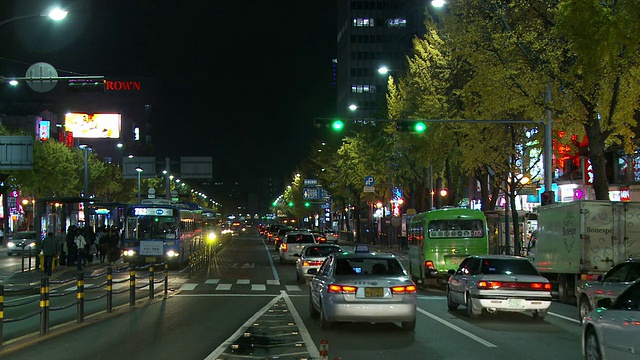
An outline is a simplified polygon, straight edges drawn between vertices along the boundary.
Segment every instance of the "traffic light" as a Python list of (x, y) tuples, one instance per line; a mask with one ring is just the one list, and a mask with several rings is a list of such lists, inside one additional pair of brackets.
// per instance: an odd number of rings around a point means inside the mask
[(546, 191), (542, 193), (541, 194), (541, 205), (549, 205), (553, 204), (554, 198), (554, 191)]
[(105, 80), (95, 79), (69, 79), (67, 83), (67, 91), (71, 93), (100, 93), (105, 92)]
[(396, 131), (400, 132), (404, 132), (423, 133), (426, 129), (426, 125), (424, 122), (415, 120), (396, 120)]
[(288, 202), (288, 207), (293, 207), (294, 203), (292, 202)]
[(304, 205), (306, 207), (310, 207), (310, 203), (309, 202), (305, 202)]
[(314, 121), (315, 126), (319, 128), (323, 128), (332, 130), (338, 132), (343, 130), (345, 125), (343, 121), (338, 119), (320, 118), (315, 118)]

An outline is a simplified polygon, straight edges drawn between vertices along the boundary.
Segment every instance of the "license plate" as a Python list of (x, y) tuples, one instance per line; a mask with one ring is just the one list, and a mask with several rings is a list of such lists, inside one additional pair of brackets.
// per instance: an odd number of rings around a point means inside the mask
[(156, 260), (156, 258), (154, 257), (146, 257), (145, 260), (147, 262), (155, 262)]
[(509, 308), (525, 308), (526, 304), (524, 299), (508, 299), (508, 304), (507, 304)]
[(369, 287), (364, 289), (365, 291), (365, 297), (383, 297), (384, 294), (383, 289), (384, 288), (376, 287)]

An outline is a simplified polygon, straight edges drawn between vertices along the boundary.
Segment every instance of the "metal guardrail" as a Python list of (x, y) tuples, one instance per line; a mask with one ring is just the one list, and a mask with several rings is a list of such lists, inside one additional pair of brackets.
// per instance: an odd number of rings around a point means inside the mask
[[(156, 264), (162, 266), (163, 279), (154, 280), (156, 265), (148, 265), (140, 267), (116, 269), (116, 273), (129, 271), (129, 278), (118, 280), (113, 280), (113, 268), (109, 266), (106, 272), (85, 276), (83, 272), (79, 272), (77, 277), (65, 280), (49, 280), (49, 278), (42, 278), (39, 286), (27, 286), (17, 289), (5, 290), (4, 285), (0, 283), (0, 348), (4, 342), (4, 324), (21, 321), (40, 315), (40, 325), (39, 334), (44, 335), (48, 333), (50, 328), (50, 312), (64, 310), (76, 306), (77, 310), (76, 322), (80, 323), (84, 321), (85, 313), (85, 303), (89, 301), (95, 301), (106, 297), (106, 311), (110, 314), (113, 310), (113, 295), (129, 292), (129, 305), (134, 307), (136, 300), (136, 291), (148, 286), (148, 298), (153, 299), (155, 292), (155, 284), (164, 283), (164, 295), (166, 299), (168, 288), (168, 263)], [(56, 284), (63, 285), (76, 281), (76, 287), (75, 291), (76, 297), (75, 301), (57, 306), (50, 306), (51, 299), (60, 298), (70, 295), (70, 291), (50, 292), (50, 285)], [(15, 318), (5, 318), (5, 308), (16, 308), (36, 303), (40, 303), (37, 310)], [(20, 293), (31, 292), (36, 295), (39, 289), (39, 297), (29, 298), (10, 304), (5, 304), (5, 295), (12, 293)], [(105, 277), (105, 281), (89, 288), (85, 288), (85, 279)], [(129, 281), (129, 287), (117, 291), (113, 291), (113, 284), (122, 283)], [(92, 297), (86, 297), (86, 293), (105, 288), (105, 292)], [(148, 278), (146, 283), (136, 286), (136, 280)], [(136, 270), (148, 270), (145, 275), (136, 275)]]

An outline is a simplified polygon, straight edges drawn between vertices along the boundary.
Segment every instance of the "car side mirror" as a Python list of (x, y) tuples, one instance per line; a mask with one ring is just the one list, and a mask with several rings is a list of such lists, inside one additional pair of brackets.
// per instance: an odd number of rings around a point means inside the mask
[(455, 275), (456, 274), (456, 270), (452, 269), (450, 269), (446, 272), (451, 275)]
[(313, 275), (317, 275), (318, 271), (318, 269), (316, 268), (312, 268), (307, 270), (307, 274)]
[(602, 298), (604, 299), (599, 299), (596, 304), (598, 308), (599, 307), (602, 307), (607, 308), (611, 307), (612, 303), (612, 300), (609, 298)]

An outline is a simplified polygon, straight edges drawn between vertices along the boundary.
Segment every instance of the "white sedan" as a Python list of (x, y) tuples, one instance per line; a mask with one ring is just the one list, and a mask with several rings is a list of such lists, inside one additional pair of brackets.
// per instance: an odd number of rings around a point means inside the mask
[(306, 283), (308, 279), (309, 279), (315, 276), (309, 273), (309, 269), (318, 269), (329, 255), (336, 252), (341, 252), (343, 251), (341, 247), (337, 245), (323, 243), (325, 244), (316, 244), (305, 246), (299, 255), (299, 257), (296, 263), (296, 277), (297, 281)]
[(598, 308), (587, 314), (583, 321), (582, 330), (582, 345), (583, 353), (586, 359), (638, 359), (640, 354), (640, 280), (635, 282), (617, 297), (614, 302), (611, 298), (604, 298), (597, 301)]
[(457, 271), (450, 270), (447, 292), (447, 304), (450, 311), (456, 310), (459, 305), (465, 305), (467, 316), (472, 317), (480, 315), (484, 311), (495, 313), (499, 311), (512, 312), (524, 312), (531, 311), (534, 318), (541, 319), (546, 315), (552, 299), (551, 290), (551, 285), (548, 280), (539, 273), (527, 258), (507, 255), (484, 255), (467, 257), (461, 263)]

